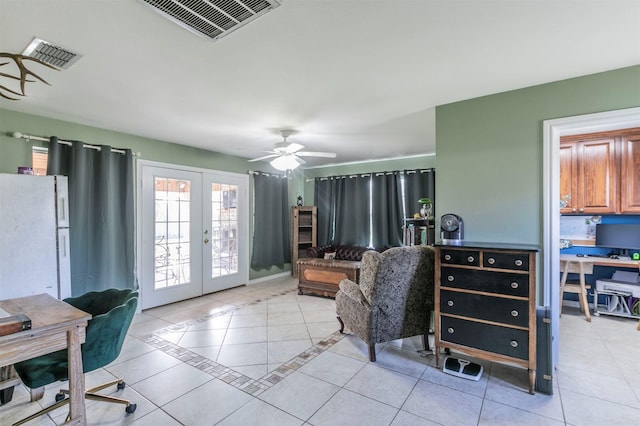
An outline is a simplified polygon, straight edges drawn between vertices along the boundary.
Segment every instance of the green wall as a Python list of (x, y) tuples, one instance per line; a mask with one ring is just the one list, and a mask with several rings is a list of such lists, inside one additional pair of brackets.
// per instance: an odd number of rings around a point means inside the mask
[(93, 144), (103, 144), (121, 148), (128, 148), (141, 153), (140, 159), (177, 164), (208, 169), (239, 173), (246, 173), (249, 169), (246, 159), (182, 145), (160, 141), (93, 127), (76, 124), (2, 109), (0, 113), (0, 172), (7, 173), (15, 173), (18, 166), (31, 166), (31, 146), (47, 146), (47, 142), (28, 142), (23, 139), (17, 139), (7, 135), (15, 131), (40, 136), (49, 136), (54, 135), (67, 140), (80, 140)]
[(640, 66), (626, 68), (488, 96), (436, 107), (437, 173), (436, 188), (438, 209), (457, 213), (463, 217), (465, 225), (465, 239), (477, 241), (492, 241), (542, 244), (543, 120), (640, 106)]
[[(214, 170), (237, 173), (247, 173), (250, 168), (246, 159), (182, 145), (155, 140), (83, 125), (76, 124), (17, 112), (0, 108), (0, 173), (16, 173), (18, 166), (31, 166), (31, 154), (32, 146), (47, 146), (47, 142), (29, 141), (8, 136), (15, 131), (40, 136), (49, 136), (54, 135), (67, 140), (80, 140), (92, 144), (104, 144), (119, 148), (128, 148), (141, 153), (140, 159)], [(257, 270), (250, 270), (250, 280), (290, 270), (290, 264)], [(271, 170), (267, 163), (262, 166), (254, 163), (250, 167), (255, 170)], [(298, 189), (299, 183), (292, 179), (292, 186)], [(250, 195), (253, 191), (253, 180), (250, 178)], [(253, 197), (250, 197), (250, 211), (253, 211)], [(252, 222), (249, 231), (249, 236), (253, 234)], [(291, 205), (295, 203), (295, 198), (291, 198)]]
[(511, 242), (543, 245), (543, 124), (544, 120), (640, 106), (640, 65), (551, 83), (440, 106), (436, 108), (437, 173), (436, 186), (438, 212), (453, 212), (462, 216), (465, 226), (465, 239), (473, 241)]

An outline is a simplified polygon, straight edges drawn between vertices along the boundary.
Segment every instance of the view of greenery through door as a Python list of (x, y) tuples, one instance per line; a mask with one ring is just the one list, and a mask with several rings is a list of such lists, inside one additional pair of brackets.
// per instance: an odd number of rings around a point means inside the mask
[(217, 277), (238, 271), (238, 249), (237, 238), (238, 234), (237, 205), (237, 186), (227, 184), (211, 183), (211, 197), (212, 221), (211, 226), (212, 264), (211, 277)]
[(190, 181), (166, 178), (155, 177), (155, 247), (154, 251), (155, 265), (155, 288), (157, 289), (190, 282), (190, 226), (191, 186)]
[[(190, 282), (190, 231), (191, 181), (185, 180), (155, 177), (155, 288), (157, 289)], [(211, 183), (211, 232), (205, 228), (205, 244), (212, 244), (212, 263), (211, 276), (214, 278), (238, 271), (237, 216), (237, 185)]]

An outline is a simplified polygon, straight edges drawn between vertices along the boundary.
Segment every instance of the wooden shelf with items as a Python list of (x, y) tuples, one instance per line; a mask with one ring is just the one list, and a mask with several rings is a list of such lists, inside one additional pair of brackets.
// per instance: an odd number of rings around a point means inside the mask
[(435, 241), (435, 221), (433, 217), (428, 219), (424, 218), (403, 218), (403, 224), (402, 228), (403, 232), (403, 245), (433, 245)]
[(293, 206), (291, 210), (291, 270), (294, 277), (298, 276), (297, 260), (302, 258), (306, 258), (306, 250), (317, 245), (317, 206)]
[(640, 214), (640, 127), (621, 130), (578, 135), (562, 136), (560, 143), (560, 180), (561, 214)]

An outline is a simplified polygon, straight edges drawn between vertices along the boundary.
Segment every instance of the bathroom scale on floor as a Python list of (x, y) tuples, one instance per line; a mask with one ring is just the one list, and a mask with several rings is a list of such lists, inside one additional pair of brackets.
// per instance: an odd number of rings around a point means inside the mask
[(478, 381), (481, 377), (483, 373), (483, 366), (481, 365), (467, 360), (448, 357), (444, 360), (443, 372), (459, 377), (471, 380)]

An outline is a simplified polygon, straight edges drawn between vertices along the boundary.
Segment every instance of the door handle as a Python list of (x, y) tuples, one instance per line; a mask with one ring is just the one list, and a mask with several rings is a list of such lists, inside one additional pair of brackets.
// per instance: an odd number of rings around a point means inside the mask
[(205, 238), (204, 241), (204, 242), (206, 245), (209, 241), (210, 240)]

